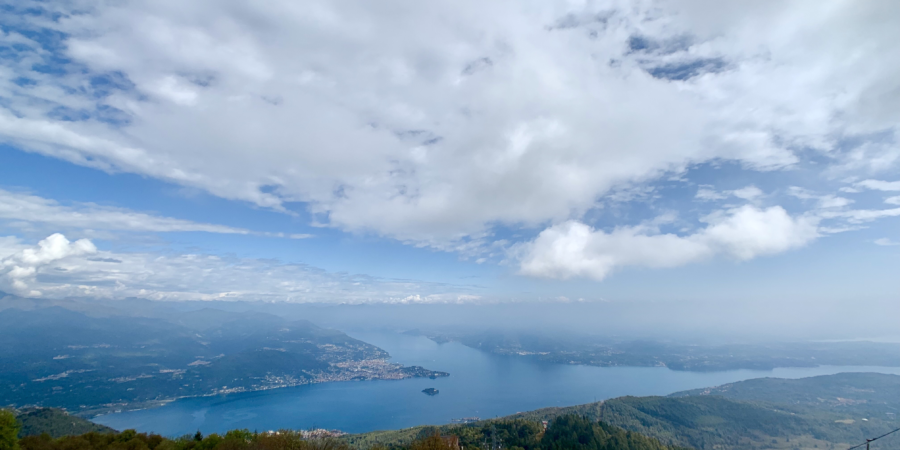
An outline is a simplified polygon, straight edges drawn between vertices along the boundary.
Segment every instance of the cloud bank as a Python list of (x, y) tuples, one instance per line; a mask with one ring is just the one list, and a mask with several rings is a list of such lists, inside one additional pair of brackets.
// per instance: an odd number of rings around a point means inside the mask
[[(753, 203), (702, 216), (707, 227), (678, 234), (660, 233), (635, 225), (621, 225), (608, 232), (597, 229), (590, 216), (621, 189), (684, 175), (696, 165), (732, 165), (750, 172), (790, 171), (804, 166), (825, 176), (866, 174), (856, 189), (896, 190), (896, 185), (871, 178), (897, 167), (900, 90), (900, 59), (891, 57), (900, 38), (900, 3), (796, 0), (733, 3), (692, 0), (587, 1), (579, 2), (441, 0), (428, 2), (325, 0), (254, 2), (243, 0), (141, 0), (110, 2), (24, 0), (11, 6), (0, 42), (16, 54), (3, 62), (0, 85), (0, 142), (99, 170), (131, 172), (289, 214), (299, 207), (312, 214), (314, 224), (356, 233), (370, 233), (419, 246), (477, 253), (498, 244), (497, 227), (533, 230), (539, 237), (518, 247), (521, 274), (544, 277), (584, 276), (599, 279), (622, 266), (669, 267), (720, 256), (743, 260), (797, 248), (817, 238), (816, 218), (860, 223), (897, 215), (895, 210), (847, 210), (837, 196), (814, 207), (814, 213), (788, 211), (784, 205), (763, 206), (763, 189), (698, 190), (697, 199), (711, 201), (735, 198)], [(188, 230), (242, 234), (248, 230), (150, 216), (111, 208), (63, 206), (38, 198), (0, 192), (0, 214), (41, 220), (157, 231)]]
[(27, 297), (82, 297), (120, 299), (132, 297), (166, 301), (201, 300), (232, 300), (347, 303), (451, 303), (477, 301), (482, 295), (476, 287), (381, 278), (362, 275), (329, 272), (304, 264), (287, 264), (274, 260), (232, 257), (201, 254), (161, 254), (99, 250), (86, 238), (71, 243), (63, 234), (53, 234), (32, 247), (12, 237), (0, 238), (0, 290)]
[(30, 287), (33, 283), (39, 269), (45, 266), (72, 258), (96, 253), (97, 249), (90, 240), (82, 239), (72, 243), (61, 234), (53, 234), (38, 243), (37, 248), (26, 248), (10, 256), (0, 259), (0, 286), (5, 286), (14, 292), (18, 292), (33, 297), (42, 295), (41, 291), (35, 290)]
[(53, 200), (29, 194), (12, 192), (0, 189), (0, 219), (46, 224), (52, 228), (118, 230), (122, 231), (177, 232), (191, 231), (232, 234), (252, 234), (249, 230), (218, 225), (199, 223), (173, 218), (156, 216), (120, 208), (105, 207), (92, 204), (81, 204), (73, 206), (64, 206)]

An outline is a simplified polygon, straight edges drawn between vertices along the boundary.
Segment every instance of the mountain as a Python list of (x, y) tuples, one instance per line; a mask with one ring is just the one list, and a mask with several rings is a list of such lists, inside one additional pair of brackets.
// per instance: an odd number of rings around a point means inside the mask
[(76, 302), (27, 300), (16, 304), (28, 307), (0, 309), (0, 405), (61, 407), (82, 414), (93, 414), (113, 410), (147, 406), (181, 397), (277, 388), (318, 382), (448, 375), (421, 368), (388, 363), (389, 354), (380, 348), (352, 338), (339, 331), (321, 328), (305, 320), (288, 320), (268, 314), (227, 312), (208, 309), (185, 312), (147, 309), (143, 315), (117, 315), (115, 309), (106, 312), (94, 305)]
[(900, 376), (869, 373), (845, 373), (841, 374), (795, 379), (766, 378), (749, 380), (716, 387), (675, 393), (667, 397), (622, 397), (599, 403), (566, 408), (540, 410), (515, 417), (547, 418), (560, 414), (580, 414), (659, 439), (663, 442), (701, 449), (710, 448), (831, 448), (858, 443), (898, 427), (896, 415), (900, 406)]
[(37, 436), (45, 433), (54, 438), (58, 438), (64, 436), (79, 435), (92, 432), (105, 433), (116, 433), (113, 429), (67, 413), (63, 410), (52, 408), (31, 408), (16, 412), (16, 418), (21, 426), (18, 437)]
[(551, 363), (592, 365), (604, 367), (617, 366), (664, 366), (673, 370), (706, 372), (743, 369), (768, 370), (780, 367), (814, 367), (822, 365), (845, 366), (871, 366), (900, 367), (900, 344), (862, 341), (844, 342), (789, 342), (715, 345), (639, 340), (625, 340), (567, 332), (547, 333), (536, 331), (505, 331), (456, 328), (450, 331), (435, 331), (409, 330), (408, 334), (425, 336), (439, 343), (456, 341), (473, 348), (496, 354), (532, 358)]
[[(842, 449), (900, 427), (892, 412), (900, 407), (900, 376), (864, 373), (841, 374), (792, 380), (769, 378), (757, 379), (710, 388), (676, 393), (666, 397), (621, 397), (600, 402), (568, 407), (552, 407), (517, 414), (503, 418), (464, 425), (446, 425), (439, 427), (417, 427), (405, 430), (383, 431), (350, 436), (344, 439), (360, 448), (374, 444), (387, 446), (406, 443), (435, 429), (442, 434), (467, 435), (473, 429), (487, 429), (499, 423), (538, 423), (566, 416), (574, 416), (596, 421), (656, 439), (665, 445), (703, 449), (772, 450), (819, 449)], [(900, 433), (883, 442), (896, 447), (900, 442)]]
[(791, 405), (796, 408), (827, 411), (858, 417), (895, 419), (900, 412), (900, 376), (896, 375), (873, 373), (843, 373), (841, 374), (794, 379), (762, 378), (731, 383), (716, 387), (673, 393), (670, 397), (715, 396), (735, 400), (755, 402), (766, 402)]

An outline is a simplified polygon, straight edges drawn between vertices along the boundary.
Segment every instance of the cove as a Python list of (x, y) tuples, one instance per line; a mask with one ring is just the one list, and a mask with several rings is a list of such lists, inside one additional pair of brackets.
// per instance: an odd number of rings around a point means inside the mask
[[(597, 367), (540, 363), (526, 358), (493, 355), (455, 343), (438, 344), (425, 338), (394, 333), (349, 333), (354, 337), (388, 350), (395, 362), (449, 372), (451, 377), (435, 379), (386, 380), (328, 383), (221, 396), (182, 399), (158, 408), (109, 414), (95, 418), (95, 422), (120, 430), (128, 429), (177, 436), (200, 431), (206, 434), (238, 428), (261, 431), (286, 428), (295, 429), (324, 428), (356, 433), (385, 429), (396, 429), (428, 424), (445, 424), (456, 418), (469, 417), (492, 418), (545, 407), (577, 405), (626, 395), (642, 396), (657, 395), (760, 377), (798, 378), (846, 372), (874, 372), (900, 374), (900, 368), (881, 367), (825, 366), (810, 368), (781, 368), (770, 371), (739, 370), (718, 372), (680, 372), (661, 367)], [(438, 388), (439, 394), (432, 396), (421, 393), (426, 388)]]

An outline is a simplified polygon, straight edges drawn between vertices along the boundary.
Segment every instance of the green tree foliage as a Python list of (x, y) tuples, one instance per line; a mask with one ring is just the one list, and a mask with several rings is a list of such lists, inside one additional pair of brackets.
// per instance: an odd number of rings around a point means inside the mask
[[(495, 442), (506, 450), (560, 450), (567, 449), (604, 450), (672, 450), (655, 440), (602, 423), (572, 415), (556, 418), (545, 433), (541, 423), (524, 420), (496, 420), (474, 425), (456, 427), (449, 433), (442, 433), (442, 427), (428, 427), (420, 429), (416, 438), (404, 444), (390, 443), (383, 447), (378, 444), (368, 446), (369, 450), (389, 448), (393, 450), (458, 450), (462, 448), (477, 449)], [(352, 450), (347, 441), (328, 438), (305, 439), (300, 431), (284, 430), (274, 433), (252, 433), (247, 430), (233, 430), (223, 435), (215, 434), (204, 436), (200, 432), (175, 439), (168, 439), (158, 435), (127, 430), (120, 433), (104, 433), (92, 432), (80, 435), (55, 438), (46, 433), (39, 436), (28, 436), (18, 441), (22, 450)]]
[(719, 396), (708, 395), (687, 397), (623, 397), (606, 401), (602, 404), (599, 419), (606, 423), (658, 439), (664, 443), (702, 449), (728, 448), (733, 449), (747, 449), (770, 445), (773, 440), (780, 443), (779, 448), (794, 448), (784, 444), (802, 437), (808, 440), (808, 447), (828, 443), (844, 445), (863, 441), (868, 437), (881, 434), (893, 428), (892, 423), (871, 416), (867, 421), (851, 420), (849, 424), (837, 421), (849, 417), (836, 412), (807, 409), (802, 406), (733, 401)]
[(56, 438), (68, 435), (79, 435), (94, 431), (104, 433), (116, 432), (111, 428), (91, 422), (85, 419), (69, 414), (65, 411), (53, 408), (29, 408), (18, 412), (16, 417), (21, 425), (19, 433), (20, 438), (31, 435), (39, 435), (46, 432), (52, 437)]
[(18, 435), (20, 426), (15, 416), (12, 412), (5, 410), (0, 410), (0, 450), (18, 450)]
[(541, 439), (540, 448), (544, 450), (664, 450), (669, 448), (658, 441), (635, 433), (625, 431), (601, 422), (594, 422), (582, 417), (574, 415), (566, 415), (555, 419)]
[(504, 449), (513, 450), (529, 450), (538, 449), (543, 431), (542, 425), (538, 421), (518, 420), (495, 420), (478, 424), (460, 427), (449, 432), (459, 437), (460, 446), (467, 448), (481, 448), (486, 442), (489, 446), (495, 439)]
[(415, 441), (408, 447), (408, 450), (454, 450), (454, 446), (453, 448), (446, 439), (436, 432), (428, 436)]
[(20, 440), (21, 450), (349, 450), (347, 444), (334, 439), (318, 439), (304, 440), (299, 432), (285, 430), (274, 433), (252, 433), (247, 430), (232, 430), (224, 435), (214, 434), (204, 436), (200, 433), (189, 435), (176, 439), (169, 439), (153, 434), (138, 433), (133, 430), (127, 430), (117, 434), (113, 433), (108, 434), (93, 432), (77, 436), (67, 436), (55, 439), (46, 433), (39, 436), (29, 436)]

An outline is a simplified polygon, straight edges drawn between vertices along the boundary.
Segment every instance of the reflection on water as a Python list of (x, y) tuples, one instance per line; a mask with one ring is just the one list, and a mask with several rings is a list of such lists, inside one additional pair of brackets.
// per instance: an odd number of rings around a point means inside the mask
[[(491, 418), (544, 407), (581, 404), (624, 395), (663, 395), (683, 390), (717, 385), (750, 378), (767, 377), (795, 378), (852, 371), (867, 371), (900, 374), (900, 368), (852, 367), (787, 368), (770, 371), (741, 370), (707, 373), (672, 371), (666, 368), (618, 367), (608, 368), (538, 363), (525, 358), (490, 355), (455, 343), (437, 344), (425, 338), (396, 334), (350, 333), (355, 337), (379, 346), (390, 352), (395, 362), (449, 372), (452, 376), (444, 378), (327, 383), (266, 391), (180, 400), (156, 409), (118, 413), (99, 417), (95, 421), (120, 430), (131, 428), (171, 436), (187, 434), (199, 430), (204, 433), (221, 432), (236, 428), (255, 430), (326, 428), (355, 432), (402, 428), (425, 424), (445, 424), (455, 418), (472, 417)], [(441, 392), (433, 397), (420, 392), (430, 386)]]

